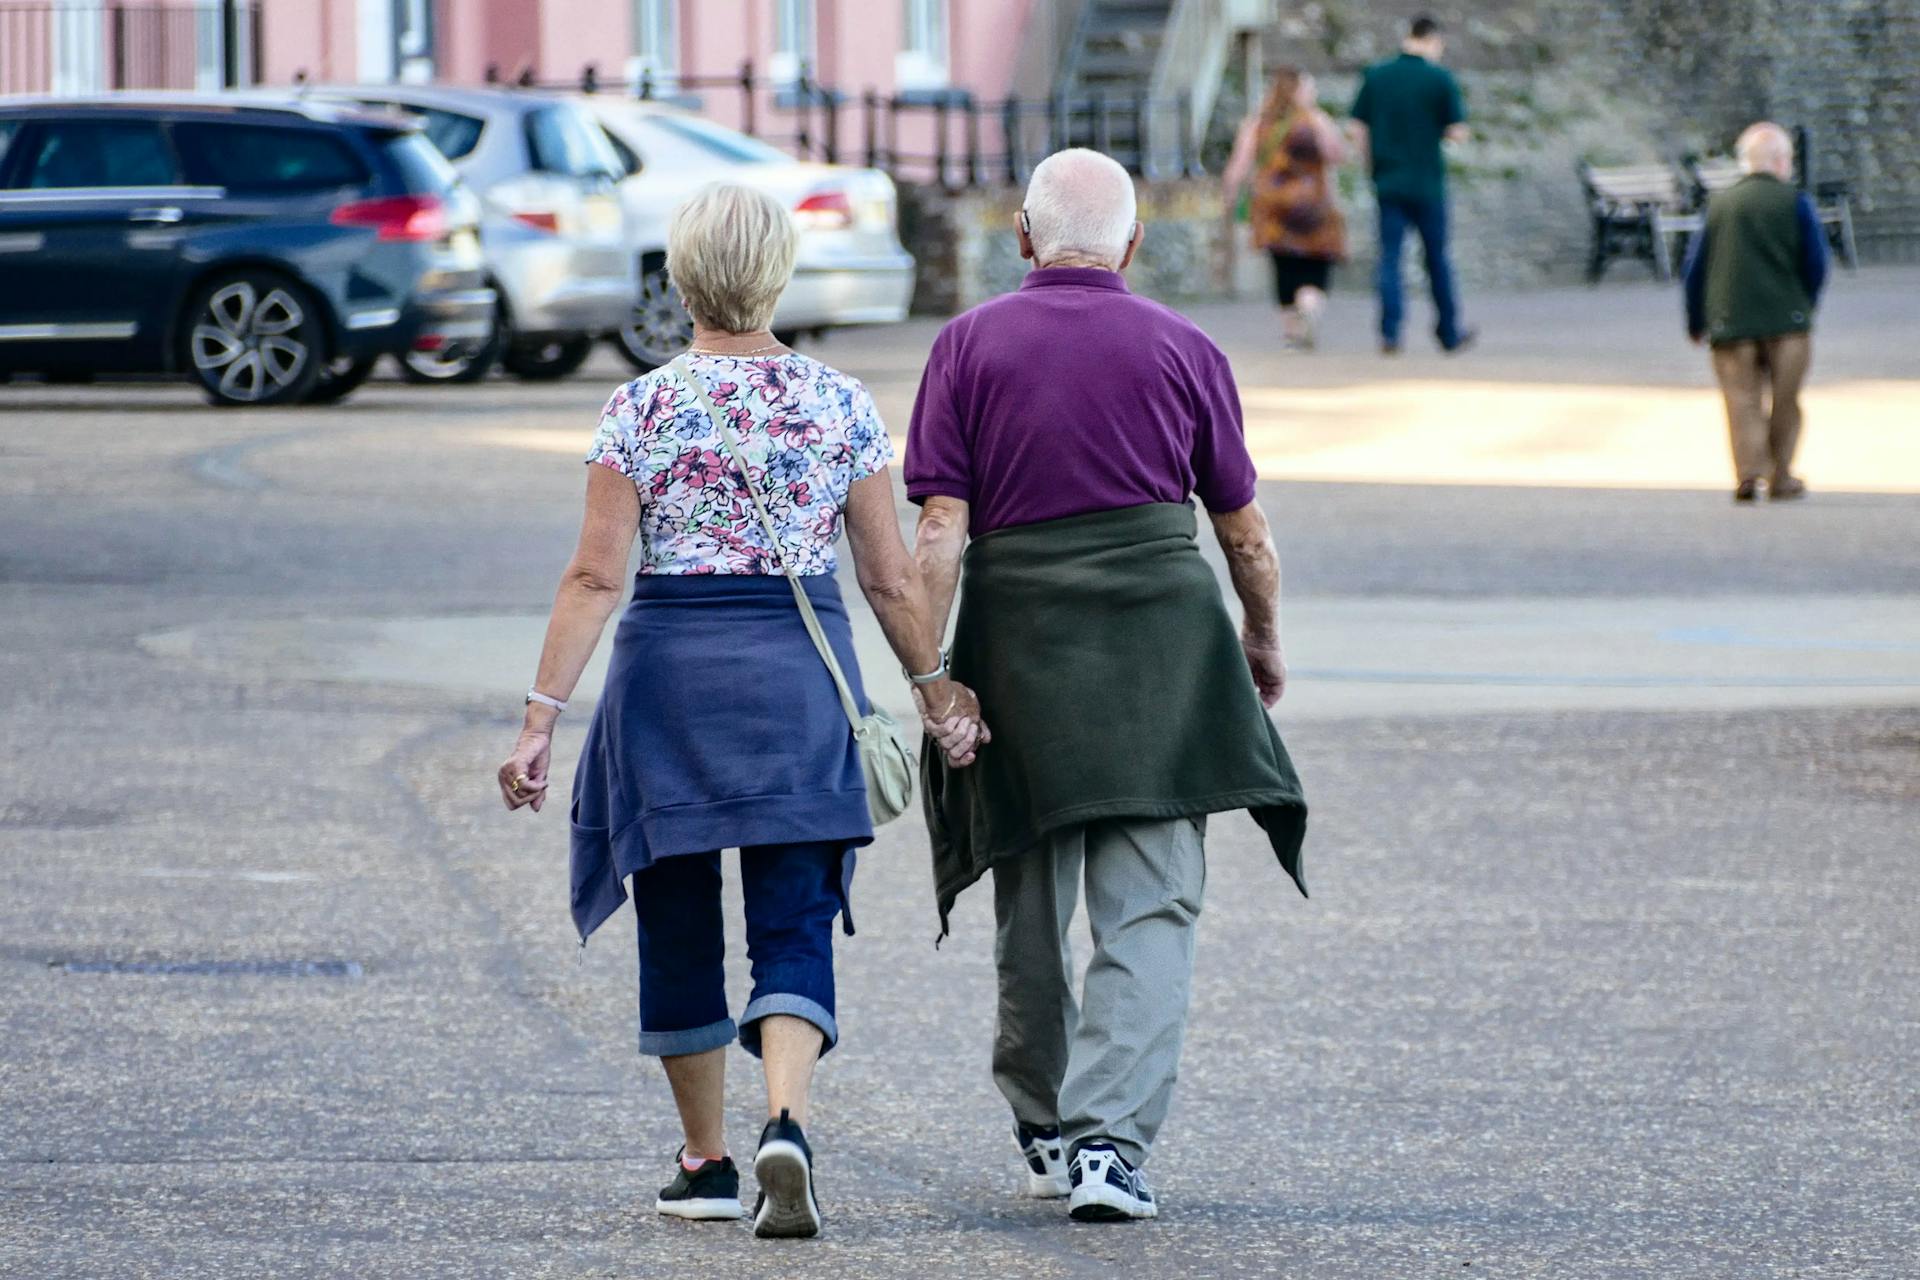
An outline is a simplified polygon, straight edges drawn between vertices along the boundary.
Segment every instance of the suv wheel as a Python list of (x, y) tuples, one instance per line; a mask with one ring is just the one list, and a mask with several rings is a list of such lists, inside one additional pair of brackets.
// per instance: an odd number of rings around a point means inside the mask
[(640, 372), (647, 372), (667, 363), (685, 351), (693, 339), (693, 325), (680, 296), (670, 280), (664, 261), (655, 260), (642, 274), (635, 306), (627, 322), (616, 332), (615, 341), (623, 356)]
[(484, 379), (500, 357), (506, 323), (503, 315), (496, 310), (493, 327), (481, 344), (436, 351), (407, 351), (400, 359), (402, 374), (408, 381), (418, 383), (473, 383)]
[(594, 340), (589, 336), (580, 335), (548, 340), (526, 340), (510, 344), (501, 356), (502, 368), (523, 379), (538, 381), (554, 380), (566, 377), (579, 369), (591, 354)]
[(195, 294), (186, 312), (186, 367), (215, 405), (269, 405), (296, 402), (308, 396), (323, 372), (321, 318), (306, 292), (287, 277), (264, 269), (250, 268), (216, 276)]
[(322, 374), (304, 403), (312, 405), (327, 405), (339, 402), (366, 382), (376, 364), (377, 356), (358, 357), (336, 357), (324, 364)]

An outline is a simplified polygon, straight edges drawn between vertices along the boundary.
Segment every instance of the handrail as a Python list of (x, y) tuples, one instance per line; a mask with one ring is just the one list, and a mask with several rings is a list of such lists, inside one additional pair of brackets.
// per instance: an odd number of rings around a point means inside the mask
[(1230, 5), (1227, 0), (1176, 0), (1165, 31), (1148, 91), (1150, 99), (1185, 99), (1190, 105), (1184, 119), (1175, 125), (1188, 131), (1187, 138), (1172, 136), (1167, 128), (1155, 128), (1147, 146), (1155, 168), (1162, 158), (1185, 149), (1196, 149), (1204, 137), (1213, 114), (1242, 5)]

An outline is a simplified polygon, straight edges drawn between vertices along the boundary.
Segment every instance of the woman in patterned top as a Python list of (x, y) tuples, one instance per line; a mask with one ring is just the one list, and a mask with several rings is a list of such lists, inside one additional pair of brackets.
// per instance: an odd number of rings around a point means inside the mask
[[(571, 906), (582, 941), (623, 902), (630, 877), (639, 935), (640, 1052), (662, 1058), (686, 1134), (674, 1180), (655, 1201), (658, 1211), (686, 1218), (739, 1218), (738, 1176), (723, 1133), (724, 1047), (737, 1038), (764, 1062), (769, 1116), (755, 1163), (763, 1198), (755, 1214), (758, 1235), (814, 1235), (821, 1226), (803, 1125), (814, 1062), (835, 1045), (832, 920), (853, 933), (848, 894), (856, 849), (873, 835), (859, 755), (835, 685), (805, 626), (784, 573), (797, 574), (859, 702), (864, 702), (848, 619), (835, 582), (835, 543), (844, 525), (861, 589), (913, 684), (925, 726), (958, 765), (988, 740), (973, 693), (948, 679), (920, 574), (900, 535), (888, 466), (893, 449), (868, 392), (857, 380), (782, 346), (767, 328), (794, 266), (797, 232), (783, 205), (744, 186), (712, 185), (677, 210), (669, 230), (669, 271), (696, 324), (689, 356), (619, 388), (608, 403), (589, 455), (586, 513), (578, 547), (560, 584), (520, 738), (497, 778), (507, 808), (541, 810), (548, 794), (551, 730), (620, 599), (634, 536), (641, 541), (638, 573), (573, 785)], [(753, 992), (737, 1023), (730, 1017), (724, 981), (720, 851), (739, 847)], [(696, 379), (740, 443), (738, 461), (688, 378)], [(756, 488), (778, 536), (770, 543), (746, 485)]]
[(1345, 227), (1332, 180), (1332, 171), (1346, 159), (1347, 147), (1335, 124), (1317, 105), (1315, 79), (1296, 68), (1284, 67), (1275, 72), (1260, 112), (1243, 123), (1223, 180), (1229, 206), (1236, 204), (1249, 179), (1253, 182), (1249, 208), (1254, 246), (1267, 250), (1273, 262), (1276, 296), (1283, 311), (1283, 334), (1288, 349), (1310, 350), (1315, 342), (1318, 318), (1326, 303), (1333, 265), (1346, 257)]

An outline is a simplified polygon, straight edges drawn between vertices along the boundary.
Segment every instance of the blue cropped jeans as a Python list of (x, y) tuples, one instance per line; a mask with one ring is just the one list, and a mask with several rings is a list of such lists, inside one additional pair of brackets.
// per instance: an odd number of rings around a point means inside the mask
[(760, 1050), (759, 1020), (775, 1013), (795, 1016), (818, 1026), (824, 1035), (823, 1054), (837, 1043), (832, 945), (833, 917), (847, 912), (847, 887), (855, 852), (838, 842), (746, 847), (740, 857), (752, 993), (737, 1025), (730, 1016), (725, 984), (720, 852), (669, 856), (634, 874), (632, 895), (638, 921), (640, 1053), (661, 1057), (693, 1054), (724, 1046), (737, 1038), (756, 1057)]

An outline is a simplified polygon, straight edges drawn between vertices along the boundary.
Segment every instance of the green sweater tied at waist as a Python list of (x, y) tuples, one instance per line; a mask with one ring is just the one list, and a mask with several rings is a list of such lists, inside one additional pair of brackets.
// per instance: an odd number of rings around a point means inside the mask
[(966, 552), (951, 663), (954, 677), (977, 690), (994, 737), (972, 766), (954, 770), (930, 739), (924, 748), (924, 806), (932, 840), (935, 886), (943, 930), (956, 897), (1000, 859), (1023, 852), (1053, 830), (1104, 818), (1174, 818), (1247, 808), (1265, 831), (1281, 864), (1305, 895), (1301, 850), (1307, 814), (1302, 789), (1277, 730), (1262, 706), (1216, 578), (1198, 549), (1196, 511), (1186, 504), (1153, 504), (997, 530), (974, 541)]

